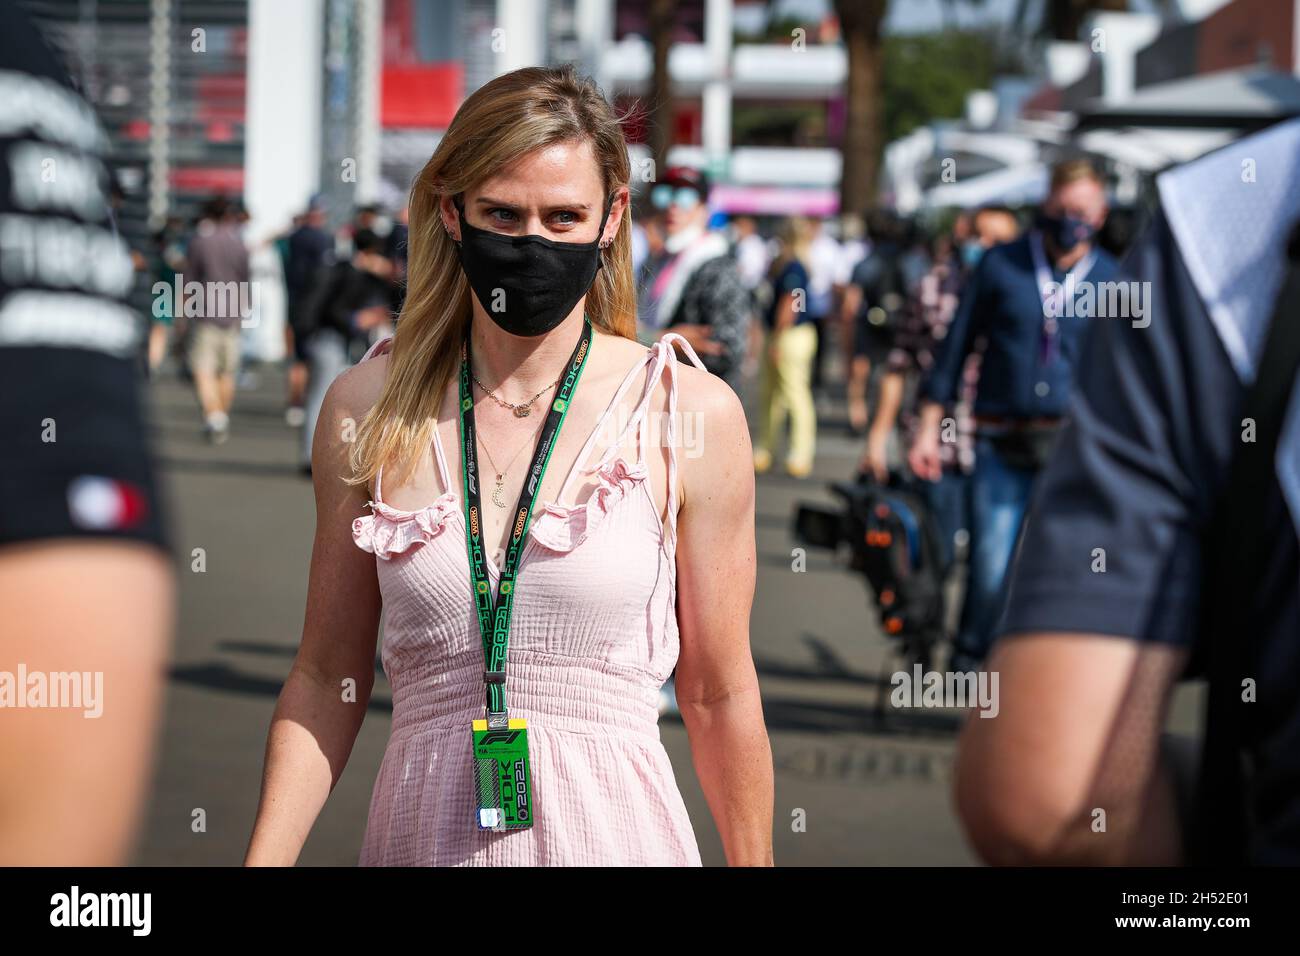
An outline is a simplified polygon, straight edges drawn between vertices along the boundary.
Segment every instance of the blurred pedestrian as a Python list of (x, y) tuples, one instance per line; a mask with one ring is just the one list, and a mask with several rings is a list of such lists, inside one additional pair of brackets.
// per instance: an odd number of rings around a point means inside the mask
[(834, 285), (837, 298), (833, 305), (833, 312), (838, 315), (843, 295), (851, 281), (853, 272), (869, 253), (871, 245), (866, 236), (863, 217), (855, 213), (844, 213), (840, 218), (840, 256), (835, 275)]
[(1104, 180), (1087, 160), (1068, 160), (1053, 167), (1049, 193), (1031, 230), (1023, 238), (984, 251), (922, 388), (924, 404), (908, 464), (919, 478), (937, 482), (943, 475), (943, 421), (959, 397), (962, 370), (978, 336), (986, 340), (973, 412), (976, 430), (975, 467), (971, 480), (971, 541), (970, 566), (962, 623), (955, 641), (951, 668), (963, 671), (975, 669), (987, 654), (1003, 598), (1004, 580), (1032, 488), (1065, 419), (1081, 341), (1090, 317), (1074, 301), (1097, 283), (1115, 281), (1119, 270), (1112, 256), (1093, 246), (1092, 238), (1104, 221), (1108, 208)]
[(234, 401), (236, 378), (241, 361), (240, 338), (243, 309), (251, 299), (249, 253), (241, 237), (235, 209), (225, 197), (216, 197), (207, 204), (205, 214), (188, 246), (186, 260), (185, 288), (196, 282), (202, 294), (192, 297), (187, 293), (184, 297), (186, 319), (193, 319), (190, 329), (189, 361), (204, 419), (204, 433), (212, 443), (223, 443), (229, 435), (229, 414)]
[[(759, 233), (757, 222), (753, 216), (742, 215), (735, 218), (731, 225), (731, 246), (741, 283), (750, 295), (751, 315), (760, 316), (766, 308), (766, 279), (772, 256), (770, 242)], [(760, 359), (764, 334), (762, 323), (751, 321), (745, 359), (742, 363), (740, 377), (749, 377), (757, 373), (761, 365)]]
[(326, 391), (337, 376), (354, 363), (371, 339), (371, 333), (390, 324), (398, 302), (392, 262), (384, 254), (384, 240), (374, 233), (363, 230), (354, 234), (352, 241), (355, 252), (350, 259), (336, 264), (319, 275), (316, 287), (304, 303), (299, 327), (308, 361), (308, 381), (301, 447), (300, 467), (304, 474), (310, 474), (313, 437)]
[(409, 227), (408, 223), (409, 213), (408, 207), (404, 204), (397, 213), (391, 229), (385, 239), (385, 255), (393, 264), (393, 280), (396, 284), (398, 292), (396, 302), (395, 314), (400, 314), (405, 299), (409, 246)]
[(867, 397), (872, 368), (883, 364), (894, 345), (894, 338), (906, 312), (908, 288), (908, 280), (903, 260), (902, 227), (897, 217), (889, 210), (877, 209), (869, 215), (870, 246), (868, 252), (850, 274), (841, 305), (841, 319), (846, 351), (850, 356), (847, 389), (848, 413), (851, 432), (863, 434), (869, 425)]
[(812, 236), (809, 245), (807, 266), (809, 274), (808, 283), (808, 312), (818, 341), (812, 368), (811, 379), (814, 396), (821, 395), (823, 384), (823, 372), (828, 351), (828, 338), (831, 333), (828, 320), (832, 313), (836, 297), (836, 289), (842, 270), (843, 251), (838, 240), (828, 233), (824, 219), (814, 218), (809, 220)]
[(733, 234), (732, 243), (733, 251), (742, 285), (752, 293), (760, 287), (765, 280), (770, 262), (768, 244), (759, 233), (756, 221), (753, 216), (743, 215), (733, 218), (731, 225)]
[[(163, 227), (153, 235), (149, 259), (151, 283), (161, 283), (168, 289), (174, 288), (177, 273), (184, 273), (185, 251), (182, 219), (171, 215), (166, 221)], [(175, 312), (181, 304), (174, 301), (174, 296), (157, 296), (152, 307), (147, 359), (150, 377), (156, 375), (167, 354), (168, 348), (174, 344)]]
[(789, 443), (785, 459), (785, 472), (796, 477), (808, 477), (813, 467), (816, 437), (816, 413), (811, 382), (817, 338), (813, 319), (807, 308), (809, 275), (807, 263), (811, 254), (812, 226), (806, 218), (792, 217), (783, 221), (778, 229), (779, 251), (769, 269), (770, 304), (765, 314), (767, 333), (762, 370), (760, 434), (754, 455), (755, 471), (763, 473), (769, 470), (788, 412), (790, 421)]
[(701, 171), (683, 166), (668, 169), (651, 190), (651, 203), (663, 216), (665, 236), (661, 253), (647, 261), (641, 292), (639, 314), (642, 338), (653, 341), (670, 332), (691, 344), (708, 370), (737, 388), (746, 349), (751, 318), (750, 299), (741, 281), (723, 232), (707, 229), (709, 181)]
[(294, 427), (301, 427), (306, 418), (304, 410), (309, 358), (305, 344), (315, 317), (306, 315), (306, 304), (313, 290), (321, 284), (326, 270), (333, 261), (333, 240), (325, 228), (326, 212), (319, 198), (314, 198), (302, 218), (301, 222), (289, 236), (285, 273), (289, 317), (288, 329), (292, 339), (291, 357), (288, 375), (288, 392), (285, 422)]

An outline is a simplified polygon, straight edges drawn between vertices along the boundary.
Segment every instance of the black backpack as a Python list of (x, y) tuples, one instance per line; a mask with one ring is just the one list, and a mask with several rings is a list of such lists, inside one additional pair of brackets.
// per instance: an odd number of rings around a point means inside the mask
[(945, 615), (943, 560), (940, 534), (935, 519), (913, 483), (894, 472), (883, 486), (864, 474), (854, 483), (840, 483), (831, 487), (847, 502), (844, 535), (851, 547), (850, 567), (865, 575), (875, 598), (882, 631), (903, 643), (904, 653), (928, 667), (931, 649), (943, 638)]
[(887, 245), (870, 254), (878, 264), (862, 285), (863, 300), (859, 310), (859, 317), (871, 325), (886, 331), (896, 331), (902, 323), (907, 311), (907, 284), (902, 265), (902, 250), (892, 245)]

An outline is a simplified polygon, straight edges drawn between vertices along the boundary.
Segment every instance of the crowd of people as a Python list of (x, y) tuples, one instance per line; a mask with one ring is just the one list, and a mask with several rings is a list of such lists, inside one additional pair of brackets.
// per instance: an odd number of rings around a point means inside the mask
[[(757, 376), (754, 470), (762, 475), (782, 456), (785, 474), (804, 479), (813, 471), (820, 416), (863, 440), (858, 472), (884, 485), (900, 474), (913, 478), (941, 533), (943, 575), (954, 572), (963, 553), (968, 571), (951, 667), (975, 670), (987, 655), (1005, 591), (1004, 580), (1034, 483), (1064, 419), (1085, 319), (1070, 315), (1044, 323), (1043, 283), (1115, 279), (1118, 264), (1093, 240), (1108, 218), (1104, 180), (1087, 160), (1068, 160), (1055, 167), (1048, 198), (1037, 211), (1020, 212), (998, 204), (957, 212), (928, 229), (883, 207), (831, 217), (726, 215), (711, 204), (709, 176), (685, 165), (667, 169), (635, 203), (631, 234), (638, 340), (649, 346), (668, 336), (688, 344), (708, 369), (738, 392)], [(379, 205), (360, 206), (340, 229), (330, 230), (325, 206), (316, 198), (274, 243), (282, 266), (288, 314), (286, 423), (300, 430), (299, 469), (310, 475), (313, 435), (329, 384), (396, 326), (404, 297), (407, 247), (406, 209), (389, 218)], [(156, 370), (169, 335), (179, 330), (209, 439), (225, 440), (240, 358), (238, 318), (199, 309), (156, 310), (148, 363)], [(174, 219), (156, 236), (152, 276), (160, 281), (248, 282), (249, 248), (240, 233), (243, 209), (219, 196), (207, 204), (188, 238)]]
[[(826, 355), (840, 351), (848, 430), (864, 439), (859, 471), (883, 485), (895, 471), (913, 477), (941, 533), (943, 573), (950, 573), (964, 544), (969, 570), (951, 667), (959, 672), (978, 669), (989, 650), (1004, 595), (1004, 581), (1033, 485), (1065, 420), (1086, 317), (1069, 309), (1046, 321), (1041, 288), (1117, 279), (1118, 263), (1095, 241), (1109, 214), (1103, 177), (1086, 159), (1070, 159), (1055, 166), (1047, 199), (1025, 218), (1003, 205), (989, 205), (956, 214), (949, 225), (928, 236), (915, 223), (884, 209), (822, 221), (796, 216), (775, 220), (768, 241), (761, 238), (751, 217), (741, 216), (724, 230), (708, 230), (707, 183), (698, 172), (672, 168), (652, 190), (647, 235), (640, 318), (647, 334), (680, 329), (715, 372), (734, 384), (748, 347), (760, 357), (759, 416), (753, 463), (758, 474), (771, 469), (788, 420), (785, 472), (800, 478), (812, 473), (820, 408), (831, 404)], [(744, 330), (751, 314), (761, 320)]]
[[(279, 261), (287, 307), (285, 346), (289, 361), (285, 421), (302, 432), (300, 469), (310, 475), (312, 435), (326, 389), (338, 374), (353, 364), (373, 341), (391, 331), (401, 305), (406, 261), (407, 229), (404, 210), (390, 221), (377, 204), (360, 205), (342, 229), (329, 231), (324, 204), (317, 197), (273, 243)], [(242, 360), (240, 331), (258, 300), (252, 279), (251, 244), (244, 230), (248, 217), (242, 206), (219, 195), (206, 203), (190, 230), (176, 217), (154, 235), (152, 257), (141, 262), (161, 295), (154, 294), (147, 360), (150, 373), (155, 375), (170, 351), (177, 352), (186, 375), (192, 378), (203, 418), (204, 434), (216, 445), (228, 439), (231, 410)], [(233, 287), (233, 295), (184, 294), (192, 282), (199, 291)], [(182, 288), (179, 296), (170, 294), (174, 282)]]
[[(746, 378), (758, 375), (758, 416), (753, 458), (756, 474), (770, 471), (783, 444), (784, 472), (799, 479), (812, 474), (820, 409), (842, 410), (848, 432), (863, 439), (859, 471), (883, 484), (901, 469), (914, 476), (941, 532), (943, 573), (952, 571), (964, 546), (969, 570), (952, 667), (976, 669), (989, 651), (1007, 569), (1036, 475), (1063, 421), (1084, 319), (1062, 317), (1057, 328), (1045, 328), (1039, 288), (1046, 279), (1114, 278), (1116, 261), (1092, 241), (1107, 217), (1104, 181), (1086, 160), (1071, 160), (1056, 166), (1049, 197), (1027, 226), (1009, 206), (991, 205), (956, 213), (945, 227), (929, 231), (884, 208), (834, 217), (726, 215), (712, 210), (708, 175), (686, 166), (668, 168), (643, 197), (631, 229), (639, 340), (648, 346), (670, 334), (688, 343), (707, 369), (739, 392)], [(324, 205), (315, 199), (278, 241), (288, 305), (286, 423), (301, 429), (300, 470), (310, 475), (312, 441), (326, 389), (374, 343), (391, 333), (401, 311), (406, 263), (406, 210), (389, 219), (378, 205), (361, 206), (341, 229), (330, 231)], [(209, 202), (187, 241), (173, 220), (156, 238), (155, 276), (166, 282), (178, 272), (202, 282), (248, 281), (250, 256), (238, 229), (243, 210), (220, 197)], [(185, 355), (211, 440), (225, 440), (239, 363), (239, 322), (199, 310), (189, 325)], [(173, 317), (158, 314), (148, 360), (157, 367)], [(828, 357), (838, 351), (843, 381), (831, 382)]]
[[(1300, 288), (1300, 198), (1287, 174), (1300, 152), (1300, 122), (1290, 121), (1161, 175), (1153, 219), (1121, 268), (1097, 240), (1109, 213), (1103, 177), (1084, 160), (1060, 162), (1032, 218), (995, 205), (969, 211), (926, 242), (912, 225), (878, 209), (828, 222), (713, 217), (707, 176), (682, 167), (664, 172), (627, 230), (630, 169), (620, 119), (593, 84), (567, 68), (523, 68), (496, 78), (466, 100), (412, 193), (424, 247), (405, 309), (406, 219), (364, 206), (335, 234), (314, 202), (281, 240), (292, 364), (286, 421), (303, 429), (303, 468), (316, 459), (317, 530), (302, 644), (276, 710), (249, 863), (293, 863), (351, 749), (367, 707), (383, 613), (386, 670), (411, 692), (394, 697), (394, 736), (373, 798), (362, 863), (700, 863), (692, 827), (658, 738), (651, 697), (674, 671), (697, 770), (732, 865), (772, 864), (773, 770), (749, 636), (755, 580), (755, 502), (744, 413), (734, 392), (754, 370), (762, 377), (754, 472), (771, 469), (789, 419), (785, 471), (806, 478), (815, 461), (819, 408), (831, 394), (829, 354), (843, 352), (848, 427), (863, 437), (860, 471), (878, 482), (904, 461), (942, 525), (950, 564), (965, 530), (970, 574), (950, 672), (985, 668), (1002, 678), (998, 720), (967, 719), (958, 749), (956, 804), (972, 844), (991, 862), (1171, 863), (1189, 858), (1293, 864), (1300, 859), (1296, 635), (1300, 622), (1300, 485), (1294, 392), (1300, 337), (1290, 315)], [(0, 847), (7, 862), (121, 862), (143, 806), (173, 627), (175, 558), (135, 380), (136, 316), (128, 306), (132, 270), (224, 290), (225, 298), (157, 297), (147, 356), (154, 371), (177, 343), (211, 441), (228, 437), (253, 263), (238, 204), (214, 198), (190, 229), (174, 220), (157, 235), (153, 267), (126, 251), (99, 175), (85, 178), (86, 202), (41, 187), (35, 156), (76, 149), (100, 166), (95, 118), (32, 23), (16, 14), (0, 38), (0, 66), (43, 94), (12, 97), (0, 142), (0, 214), (11, 221), (0, 285), (0, 437), (13, 452), (0, 458), (0, 651), (35, 674), (97, 673), (120, 692), (101, 722), (21, 706), (8, 715), (0, 761)], [(668, 375), (666, 405), (708, 414), (739, 442), (711, 443), (703, 455), (586, 460), (602, 424), (645, 366)], [(479, 703), (485, 691), (494, 731), (535, 728), (542, 827), (489, 843), (502, 809), (474, 792)], [(1184, 675), (1209, 676), (1210, 711), (1196, 807), (1177, 792), (1175, 766), (1160, 744), (1173, 686)], [(1128, 275), (1143, 303), (1101, 322), (1069, 297)], [(533, 466), (500, 469), (488, 509), (477, 490), (477, 445), (530, 447)], [(546, 502), (534, 531), (555, 555), (515, 578), (534, 498)], [(527, 705), (517, 727), (504, 710), (506, 646), (520, 583), (510, 686)], [(419, 544), (441, 558), (394, 573), (388, 559)], [(590, 505), (559, 503), (578, 474), (597, 483)], [(312, 448), (314, 420), (360, 422), (357, 444), (328, 427)], [(525, 766), (514, 793), (530, 794), (524, 734), (500, 766)], [(422, 348), (381, 350), (399, 322)], [(664, 808), (656, 828), (632, 820), (627, 805)], [(569, 414), (562, 459), (567, 469), (542, 476)], [(498, 311), (495, 290), (540, 287)], [(618, 536), (589, 536), (617, 507)], [(557, 388), (546, 415), (529, 416), (533, 400)], [(674, 370), (678, 348), (700, 368)], [(650, 411), (650, 386), (629, 421)], [(356, 699), (337, 693), (362, 674)], [(462, 535), (439, 534), (456, 515)]]

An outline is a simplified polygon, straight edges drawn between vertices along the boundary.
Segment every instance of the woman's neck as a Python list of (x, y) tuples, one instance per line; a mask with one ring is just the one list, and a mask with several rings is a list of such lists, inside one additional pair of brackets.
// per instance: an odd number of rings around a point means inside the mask
[(551, 331), (535, 336), (515, 336), (504, 331), (481, 310), (481, 306), (476, 300), (471, 326), (472, 372), (502, 400), (516, 402), (527, 401), (540, 390), (558, 381), (581, 334), (585, 297), (570, 315)]

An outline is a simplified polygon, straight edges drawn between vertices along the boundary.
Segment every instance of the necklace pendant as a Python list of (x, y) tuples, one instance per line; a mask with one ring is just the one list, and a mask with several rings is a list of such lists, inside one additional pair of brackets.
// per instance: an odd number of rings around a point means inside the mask
[(491, 495), (491, 499), (493, 504), (501, 508), (508, 507), (507, 503), (501, 496), (503, 489), (503, 481), (498, 477), (494, 490)]
[(531, 409), (531, 404), (527, 406), (516, 406), (514, 409), (514, 415), (519, 418), (521, 418), (529, 416)]

